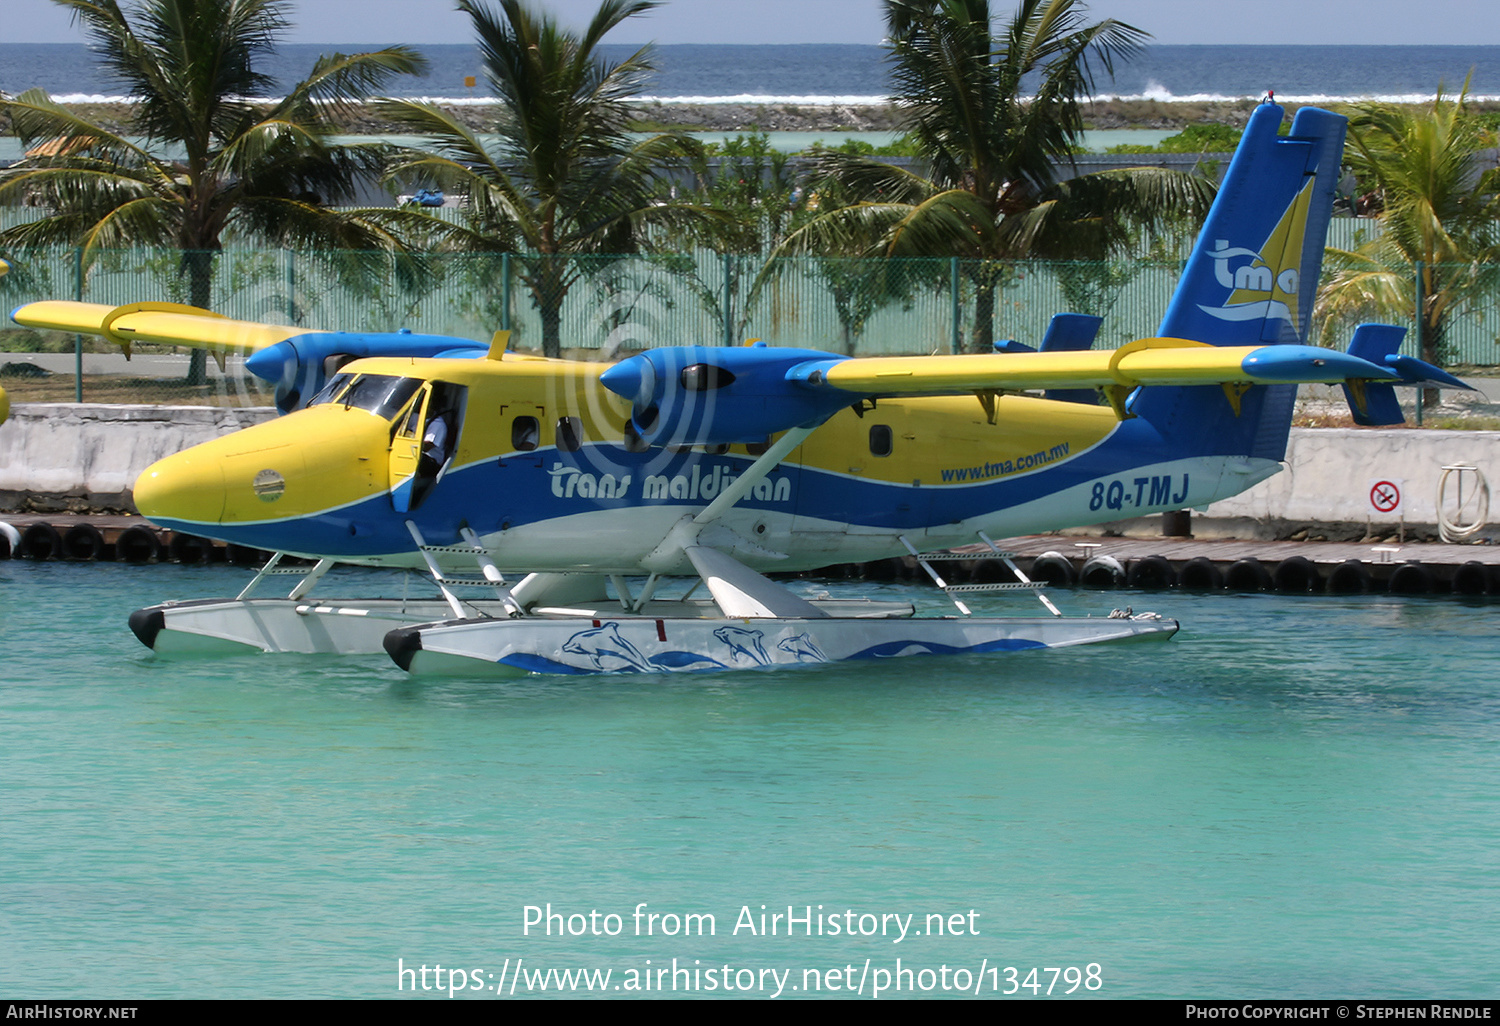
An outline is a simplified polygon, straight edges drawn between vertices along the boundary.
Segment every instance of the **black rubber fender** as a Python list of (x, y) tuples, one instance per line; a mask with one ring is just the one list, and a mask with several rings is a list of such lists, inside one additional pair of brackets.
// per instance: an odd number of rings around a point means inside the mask
[(1179, 587), (1183, 589), (1200, 590), (1221, 590), (1224, 586), (1223, 574), (1215, 563), (1206, 557), (1198, 556), (1186, 562), (1179, 573)]
[(1418, 595), (1429, 594), (1435, 590), (1435, 580), (1431, 569), (1416, 561), (1409, 561), (1400, 565), (1392, 574), (1388, 583), (1388, 591), (1393, 594)]
[(115, 548), (117, 560), (135, 564), (144, 564), (157, 561), (161, 558), (162, 548), (160, 541), (156, 534), (144, 526), (137, 525), (124, 530), (117, 540)]
[(211, 561), (213, 548), (212, 543), (206, 539), (183, 533), (174, 533), (168, 547), (169, 555), (172, 561), (184, 564), (200, 564)]
[(902, 569), (900, 558), (888, 558), (872, 561), (862, 564), (863, 578), (867, 580), (880, 581), (893, 581), (900, 578)]
[(1056, 551), (1047, 551), (1034, 558), (1029, 574), (1034, 581), (1041, 581), (1052, 587), (1066, 587), (1074, 585), (1077, 580), (1077, 573), (1071, 561), (1064, 555)]
[(1451, 584), (1454, 594), (1474, 596), (1488, 594), (1491, 590), (1491, 580), (1488, 566), (1476, 560), (1470, 560), (1457, 567), (1453, 575)]
[(1249, 557), (1237, 561), (1230, 566), (1225, 576), (1226, 587), (1233, 591), (1249, 592), (1272, 591), (1273, 583), (1271, 574), (1259, 560), (1253, 557)]
[(39, 561), (44, 561), (58, 557), (63, 553), (62, 537), (52, 525), (40, 522), (29, 525), (22, 534), (18, 554), (24, 558)]
[(1327, 592), (1338, 594), (1363, 594), (1370, 590), (1372, 579), (1369, 569), (1362, 561), (1355, 559), (1343, 561), (1329, 576), (1326, 583)]
[(104, 554), (105, 544), (102, 534), (92, 524), (80, 523), (69, 528), (62, 538), (62, 552), (67, 560), (84, 561), (96, 561)]
[(260, 567), (268, 561), (270, 554), (264, 550), (233, 544), (227, 544), (224, 551), (226, 561), (236, 566), (247, 567)]
[(998, 559), (985, 559), (974, 562), (969, 577), (973, 583), (1012, 583), (1018, 580), (1006, 564)]
[(1107, 555), (1095, 555), (1085, 562), (1080, 572), (1080, 583), (1084, 586), (1094, 588), (1116, 588), (1125, 583), (1127, 576), (1123, 567), (1115, 557)]
[(1127, 580), (1130, 587), (1145, 590), (1158, 590), (1174, 588), (1178, 585), (1178, 573), (1169, 561), (1160, 555), (1151, 555), (1132, 563)]
[(1315, 564), (1303, 556), (1294, 555), (1280, 562), (1273, 573), (1273, 583), (1276, 591), (1286, 593), (1309, 593), (1321, 591), (1323, 584), (1322, 578)]

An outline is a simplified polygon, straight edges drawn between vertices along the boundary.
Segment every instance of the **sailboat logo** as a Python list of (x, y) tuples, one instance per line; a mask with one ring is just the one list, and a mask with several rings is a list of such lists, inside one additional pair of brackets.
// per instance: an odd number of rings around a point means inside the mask
[(1207, 254), (1213, 261), (1216, 280), (1231, 292), (1222, 306), (1199, 305), (1200, 310), (1223, 321), (1284, 320), (1297, 325), (1301, 254), (1313, 184), (1310, 179), (1285, 211), (1259, 251), (1230, 245), (1229, 240), (1217, 239)]

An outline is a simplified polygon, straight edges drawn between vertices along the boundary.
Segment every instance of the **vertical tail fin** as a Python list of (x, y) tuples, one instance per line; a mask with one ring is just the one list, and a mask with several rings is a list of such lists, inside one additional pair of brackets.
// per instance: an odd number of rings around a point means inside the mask
[(1277, 137), (1283, 109), (1267, 102), (1254, 111), (1158, 332), (1162, 335), (1232, 346), (1304, 341), (1315, 296), (1342, 153), (1346, 118), (1311, 107), (1298, 111), (1289, 137)]
[[(1159, 329), (1159, 334), (1229, 347), (1304, 342), (1316, 294), (1345, 137), (1346, 118), (1327, 111), (1305, 107), (1296, 114), (1289, 137), (1277, 136), (1284, 110), (1267, 102), (1254, 111)], [(1198, 387), (1144, 389), (1131, 406), (1131, 411), (1203, 452), (1234, 453), (1271, 460), (1283, 459), (1296, 386), (1259, 386), (1244, 395), (1236, 412), (1219, 389)]]

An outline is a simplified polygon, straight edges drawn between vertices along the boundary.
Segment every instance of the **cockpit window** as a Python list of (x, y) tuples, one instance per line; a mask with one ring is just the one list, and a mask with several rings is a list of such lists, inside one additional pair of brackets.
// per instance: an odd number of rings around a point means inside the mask
[(330, 402), (348, 386), (354, 375), (346, 373), (339, 373), (328, 379), (322, 389), (308, 401), (309, 406)]
[[(384, 375), (365, 374), (356, 376), (341, 374), (336, 376), (314, 401), (314, 405), (321, 402), (337, 402), (348, 408), (359, 408), (388, 419), (400, 412), (422, 383), (422, 379)], [(334, 387), (339, 381), (354, 376), (353, 383), (341, 391)]]

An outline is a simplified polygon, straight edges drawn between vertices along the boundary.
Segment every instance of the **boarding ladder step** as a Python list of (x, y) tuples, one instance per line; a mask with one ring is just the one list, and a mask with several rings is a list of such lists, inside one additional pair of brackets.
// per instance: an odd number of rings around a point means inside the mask
[[(1033, 592), (1041, 603), (1055, 616), (1061, 617), (1061, 612), (1040, 589), (1040, 585), (1030, 580), (1014, 561), (1015, 553), (1003, 551), (981, 530), (977, 535), (987, 547), (986, 551), (971, 553), (955, 553), (948, 551), (933, 553), (919, 552), (904, 535), (898, 538), (937, 587), (941, 589), (964, 615), (972, 615), (971, 610), (956, 596), (960, 594), (1028, 590)], [(965, 560), (982, 559), (998, 559), (1005, 564), (1016, 578), (1016, 582), (1002, 582), (949, 585), (932, 566), (932, 561), (941, 561), (949, 559)]]
[[(497, 597), (511, 615), (519, 615), (520, 609), (513, 599), (502, 575), (473, 531), (465, 525), (459, 529), (465, 545), (429, 545), (415, 524), (408, 519), (406, 526), (431, 576), (457, 618), (463, 618), (465, 614), (458, 598), (449, 588), (454, 587), (492, 587)], [(445, 575), (435, 555), (461, 555), (472, 559), (481, 571), (482, 577), (454, 576)]]
[(1045, 585), (1040, 582), (1025, 581), (1027, 582), (1000, 582), (953, 585), (946, 585), (942, 587), (943, 591), (950, 595), (954, 594), (1028, 590), (1033, 591), (1040, 591)]
[(917, 553), (917, 558), (935, 561), (951, 561), (1006, 560), (1016, 558), (1019, 554), (1015, 552), (1005, 551), (955, 552), (944, 550)]

